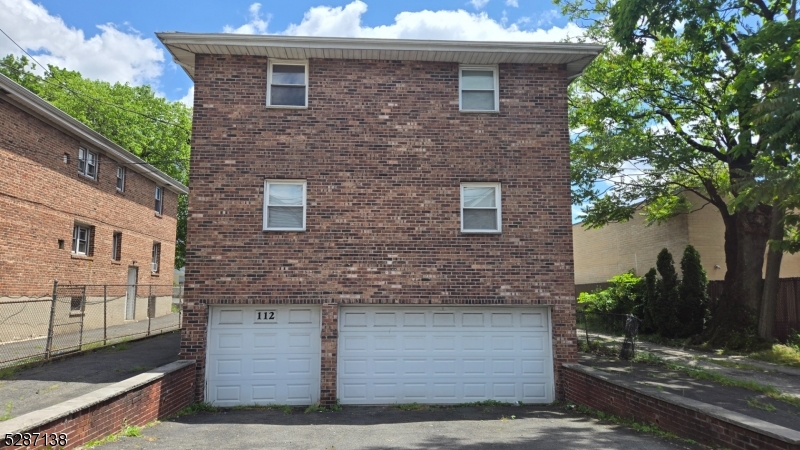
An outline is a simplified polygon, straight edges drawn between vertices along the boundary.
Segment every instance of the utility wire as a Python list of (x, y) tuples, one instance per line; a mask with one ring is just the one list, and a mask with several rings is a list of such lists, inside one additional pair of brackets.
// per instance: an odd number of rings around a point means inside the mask
[[(117, 108), (124, 111), (144, 117), (157, 122), (183, 129), (191, 133), (191, 130), (183, 127), (178, 124), (174, 123), (133, 110), (124, 107), (113, 103), (108, 102), (74, 90), (64, 83), (57, 80), (59, 86), (73, 94), (90, 99), (96, 102)], [(46, 74), (49, 74), (55, 80), (55, 74), (47, 69), (45, 65), (42, 64), (37, 60), (12, 38), (0, 27), (0, 31), (4, 35), (27, 56), (44, 70)], [(46, 79), (37, 75), (31, 74), (35, 77), (49, 84), (53, 84)], [(5, 64), (2, 65), (19, 73), (20, 71)]]

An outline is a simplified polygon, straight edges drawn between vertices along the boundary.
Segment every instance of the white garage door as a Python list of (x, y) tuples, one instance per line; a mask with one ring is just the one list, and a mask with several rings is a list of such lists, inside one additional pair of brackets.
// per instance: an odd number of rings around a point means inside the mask
[(440, 403), (458, 403), (488, 400), (531, 403), (551, 403), (554, 399), (552, 351), (548, 309), (538, 307), (450, 307), (372, 306), (368, 307), (341, 307), (339, 322), (338, 395), (343, 404)]
[(228, 406), (262, 404), (310, 405), (318, 402), (320, 389), (320, 310), (319, 306), (294, 305), (228, 305), (211, 307), (206, 376), (207, 383), (206, 394), (207, 401), (217, 406)]

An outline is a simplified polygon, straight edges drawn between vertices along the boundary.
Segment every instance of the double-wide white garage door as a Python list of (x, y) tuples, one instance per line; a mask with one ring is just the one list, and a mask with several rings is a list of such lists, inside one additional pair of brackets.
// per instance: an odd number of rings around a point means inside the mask
[[(382, 306), (341, 306), (339, 313), (339, 334), (337, 395), (343, 404), (440, 403), (457, 403), (487, 400), (532, 403), (548, 403), (554, 400), (552, 349), (549, 310), (543, 307), (423, 306)], [(207, 367), (207, 401), (220, 406), (272, 403), (302, 405), (317, 403), (320, 390), (320, 310), (318, 306), (286, 305), (236, 306), (213, 306), (211, 313)]]

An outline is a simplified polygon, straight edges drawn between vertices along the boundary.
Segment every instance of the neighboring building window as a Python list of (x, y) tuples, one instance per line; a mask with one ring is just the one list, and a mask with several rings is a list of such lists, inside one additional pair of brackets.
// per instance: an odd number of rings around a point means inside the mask
[(71, 296), (70, 301), (70, 312), (81, 312), (83, 311), (84, 301), (84, 297), (82, 296)]
[(461, 213), (462, 219), (461, 231), (473, 233), (497, 233), (501, 231), (501, 204), (500, 183), (465, 183), (461, 185)]
[(497, 67), (477, 66), (479, 67), (460, 67), (460, 93), (459, 102), (461, 111), (487, 112), (494, 112), (499, 110), (499, 90), (498, 71)]
[(117, 191), (122, 192), (124, 192), (125, 188), (126, 172), (126, 168), (121, 166), (119, 166), (117, 170), (117, 174), (116, 187)]
[(121, 259), (122, 232), (114, 232), (112, 240), (112, 261), (120, 261)]
[(304, 61), (300, 62), (296, 61), (269, 61), (268, 78), (267, 106), (296, 107), (307, 107), (307, 100), (308, 64)]
[(161, 187), (156, 187), (155, 190), (155, 205), (154, 207), (155, 213), (161, 215), (163, 210), (163, 188)]
[(152, 254), (151, 268), (151, 272), (155, 273), (159, 273), (160, 264), (161, 244), (157, 242), (153, 243)]
[(306, 195), (306, 180), (269, 180), (265, 182), (264, 230), (275, 231), (305, 231)]
[(83, 224), (75, 224), (73, 230), (72, 254), (75, 254), (88, 256), (92, 254), (92, 242), (94, 227)]
[(92, 179), (96, 179), (97, 175), (97, 164), (98, 160), (97, 153), (89, 151), (81, 147), (78, 154), (78, 168), (79, 174)]

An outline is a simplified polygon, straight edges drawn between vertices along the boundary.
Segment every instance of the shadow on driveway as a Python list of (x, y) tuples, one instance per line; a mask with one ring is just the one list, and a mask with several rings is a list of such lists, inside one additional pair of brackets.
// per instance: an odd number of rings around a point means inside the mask
[(600, 449), (664, 449), (697, 448), (614, 425), (605, 424), (555, 406), (509, 406), (505, 407), (479, 407), (437, 408), (421, 411), (402, 411), (392, 407), (346, 407), (340, 412), (315, 412), (304, 414), (302, 409), (294, 409), (291, 414), (268, 410), (226, 410), (215, 413), (201, 413), (164, 422), (142, 430), (142, 437), (122, 438), (116, 442), (104, 445), (103, 449), (215, 449), (224, 448), (253, 449), (323, 449), (330, 450), (353, 449), (454, 449), (473, 450), (490, 448), (494, 450), (587, 448)]
[(15, 373), (10, 376), (0, 380), (0, 407), (3, 413), (10, 411), (12, 418), (17, 416), (51, 406), (123, 380), (156, 367), (162, 366), (178, 359), (181, 332), (175, 331), (133, 342), (117, 344), (80, 355), (72, 356)]

